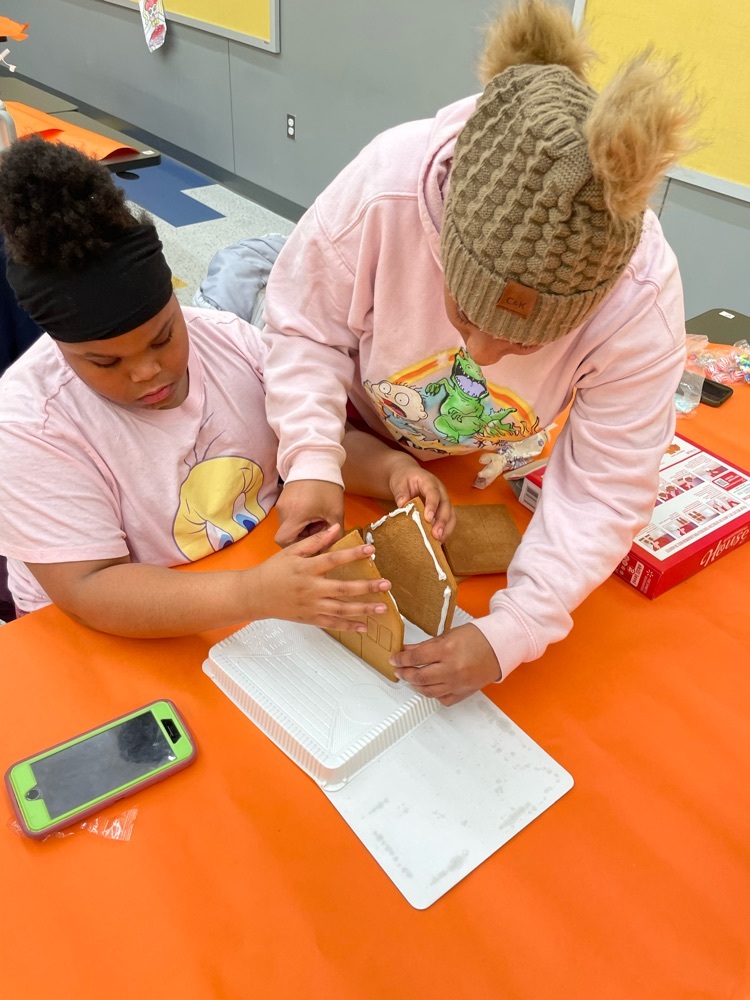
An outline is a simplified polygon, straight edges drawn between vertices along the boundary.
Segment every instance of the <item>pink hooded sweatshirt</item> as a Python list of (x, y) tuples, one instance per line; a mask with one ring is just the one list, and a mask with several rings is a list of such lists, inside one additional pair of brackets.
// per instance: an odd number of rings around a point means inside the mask
[(660, 461), (675, 429), (673, 396), (686, 360), (682, 289), (676, 260), (653, 213), (646, 214), (642, 238), (632, 260), (595, 313), (571, 333), (527, 356), (510, 356), (482, 369), (471, 360), (444, 310), (439, 234), (456, 137), (475, 106), (473, 97), (444, 108), (435, 119), (407, 123), (378, 136), (322, 193), (289, 239), (271, 273), (267, 292), (264, 337), (270, 349), (265, 371), (269, 421), (280, 438), (279, 469), (285, 481), (312, 479), (341, 483), (342, 435), (348, 394), (366, 421), (423, 460), (455, 453), (492, 451), (504, 442), (520, 440), (551, 423), (573, 401), (570, 415), (553, 448), (540, 502), (507, 574), (507, 586), (492, 597), (489, 616), (474, 620), (497, 654), (503, 678), (521, 662), (533, 660), (572, 629), (571, 611), (613, 572), (653, 509)]

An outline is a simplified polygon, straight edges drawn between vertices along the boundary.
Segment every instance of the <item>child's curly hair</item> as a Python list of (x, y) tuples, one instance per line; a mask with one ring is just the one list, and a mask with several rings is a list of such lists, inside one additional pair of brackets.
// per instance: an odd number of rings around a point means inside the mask
[(36, 135), (16, 142), (0, 156), (0, 228), (5, 239), (7, 253), (15, 263), (41, 269), (80, 270), (112, 245), (122, 233), (150, 220), (144, 212), (136, 214), (126, 205), (124, 194), (116, 185), (107, 169), (80, 151), (69, 146), (50, 143)]

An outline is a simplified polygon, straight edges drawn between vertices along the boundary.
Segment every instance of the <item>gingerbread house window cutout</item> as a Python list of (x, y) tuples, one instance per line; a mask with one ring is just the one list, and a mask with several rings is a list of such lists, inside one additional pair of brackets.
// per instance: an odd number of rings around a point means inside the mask
[(414, 499), (403, 507), (393, 510), (361, 532), (355, 530), (350, 532), (333, 547), (347, 549), (370, 541), (376, 548), (375, 557), (342, 567), (328, 575), (338, 579), (378, 579), (383, 577), (391, 581), (392, 590), (382, 595), (387, 611), (382, 615), (367, 617), (367, 632), (326, 630), (337, 640), (391, 680), (395, 680), (394, 668), (389, 662), (390, 656), (404, 646), (404, 618), (429, 635), (439, 635), (451, 626), (456, 603), (457, 585), (440, 543), (433, 538), (430, 527), (424, 520), (424, 508), (420, 499)]

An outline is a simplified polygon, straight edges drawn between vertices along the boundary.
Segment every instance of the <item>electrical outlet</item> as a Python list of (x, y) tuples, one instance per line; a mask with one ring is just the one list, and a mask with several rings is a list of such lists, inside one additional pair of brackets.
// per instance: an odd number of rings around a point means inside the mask
[(296, 116), (291, 114), (286, 114), (286, 123), (287, 137), (293, 140), (296, 138)]

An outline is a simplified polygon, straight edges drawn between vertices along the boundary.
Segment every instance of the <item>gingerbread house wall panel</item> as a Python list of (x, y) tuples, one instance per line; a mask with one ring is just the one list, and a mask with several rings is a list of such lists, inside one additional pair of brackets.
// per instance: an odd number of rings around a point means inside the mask
[[(376, 596), (388, 607), (386, 613), (378, 616), (369, 616), (366, 620), (367, 632), (325, 630), (333, 637), (390, 680), (396, 681), (394, 669), (389, 660), (392, 653), (401, 649), (403, 645), (404, 626), (400, 613), (388, 592)], [(329, 578), (342, 580), (379, 579), (384, 575), (373, 560), (369, 559), (348, 564), (327, 573)], [(336, 543), (331, 549), (351, 548), (364, 544), (361, 534), (354, 529)], [(352, 598), (353, 601), (372, 600), (376, 595)]]
[(371, 525), (364, 535), (375, 544), (377, 567), (382, 576), (391, 581), (393, 597), (402, 616), (430, 635), (438, 635), (450, 627), (455, 609), (457, 585), (440, 544), (433, 538), (429, 524), (424, 519), (424, 508), (421, 500), (415, 499), (401, 508), (397, 508)]

